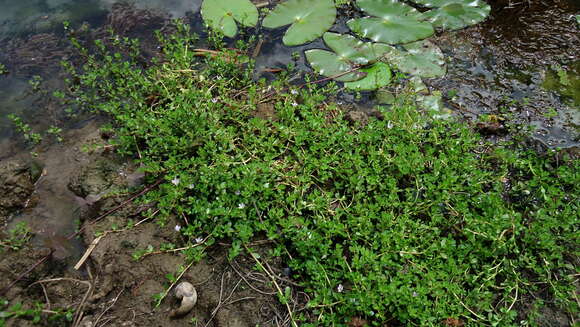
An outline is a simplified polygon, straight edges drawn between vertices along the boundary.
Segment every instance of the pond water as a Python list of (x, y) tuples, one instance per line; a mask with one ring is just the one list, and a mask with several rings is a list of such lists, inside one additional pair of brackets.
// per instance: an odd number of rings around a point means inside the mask
[[(534, 127), (533, 137), (543, 146), (570, 148), (579, 146), (580, 108), (579, 59), (580, 47), (580, 28), (573, 15), (580, 13), (580, 2), (573, 0), (508, 0), (493, 0), (491, 18), (481, 25), (457, 32), (438, 35), (433, 39), (447, 55), (448, 73), (444, 78), (426, 81), (431, 88), (442, 92), (447, 107), (470, 120), (477, 121), (481, 115), (498, 116), (507, 123), (515, 123)], [(64, 108), (49, 96), (52, 89), (61, 85), (63, 77), (58, 63), (71, 55), (67, 42), (63, 40), (62, 23), (68, 20), (74, 27), (85, 23), (94, 28), (109, 23), (144, 34), (158, 27), (159, 20), (150, 18), (151, 26), (137, 26), (139, 22), (124, 19), (110, 14), (117, 0), (0, 0), (0, 61), (10, 73), (0, 77), (0, 161), (28, 150), (6, 116), (11, 113), (19, 115), (35, 129), (40, 130), (65, 123)], [(73, 221), (77, 219), (80, 205), (63, 180), (75, 164), (74, 159), (61, 156), (62, 150), (57, 143), (51, 143), (40, 149), (39, 157), (44, 161), (47, 178), (41, 180), (37, 187), (38, 204), (31, 210), (27, 210), (14, 219), (28, 221), (41, 234), (38, 243), (68, 235), (74, 228)], [(310, 70), (301, 55), (297, 61), (292, 53), (302, 53), (305, 49), (325, 47), (320, 40), (300, 47), (287, 47), (281, 44), (282, 32), (274, 31), (263, 36), (263, 44), (257, 60), (257, 74), (268, 74), (269, 70), (284, 67), (294, 61), (301, 72)], [(185, 17), (199, 30), (202, 26), (199, 11), (201, 0), (142, 0), (133, 2), (137, 9), (147, 9), (165, 19)], [(362, 103), (350, 94), (342, 94), (342, 100), (363, 107), (375, 104), (372, 94), (364, 94)], [(44, 92), (32, 92), (34, 85), (33, 76), (40, 76)], [(87, 125), (87, 121), (76, 121), (67, 127), (79, 132)], [(343, 24), (347, 17), (340, 17), (333, 31), (346, 32)]]

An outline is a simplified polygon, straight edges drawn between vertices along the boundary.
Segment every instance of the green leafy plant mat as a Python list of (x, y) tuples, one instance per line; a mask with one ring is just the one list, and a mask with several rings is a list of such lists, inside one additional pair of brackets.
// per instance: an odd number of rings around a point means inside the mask
[[(400, 93), (389, 109), (378, 107), (376, 118), (371, 117), (363, 124), (350, 124), (339, 107), (329, 99), (338, 91), (333, 82), (322, 88), (310, 82), (299, 88), (289, 84), (282, 73), (278, 81), (253, 80), (253, 67), (240, 64), (240, 53), (227, 50), (203, 61), (184, 50), (195, 47), (195, 40), (183, 26), (177, 34), (162, 40), (163, 60), (144, 69), (137, 55), (127, 58), (104, 53), (88, 57), (83, 67), (68, 66), (71, 77), (67, 100), (78, 106), (111, 116), (112, 144), (119, 152), (135, 159), (151, 182), (163, 176), (166, 182), (140, 199), (157, 207), (155, 219), (161, 224), (169, 217), (186, 217), (188, 222), (181, 227), (185, 258), (200, 257), (203, 246), (191, 247), (201, 237), (207, 240), (204, 247), (224, 239), (230, 245), (230, 257), (242, 254), (253, 240), (268, 240), (272, 247), (260, 260), (287, 263), (291, 280), (301, 288), (288, 287), (278, 298), (292, 308), (308, 294), (308, 305), (293, 316), (298, 326), (344, 326), (364, 319), (370, 326), (440, 326), (450, 321), (464, 326), (508, 326), (533, 325), (541, 310), (558, 310), (566, 316), (575, 316), (579, 309), (574, 297), (578, 258), (579, 162), (552, 155), (541, 156), (513, 142), (487, 143), (464, 124), (422, 116), (413, 103)], [(265, 120), (256, 115), (257, 106), (268, 101), (275, 116)], [(130, 42), (128, 51), (111, 48), (111, 52), (138, 53), (139, 47)]]
[(263, 26), (267, 28), (276, 28), (291, 24), (283, 38), (284, 45), (293, 46), (303, 44), (314, 40), (319, 37), (330, 28), (334, 24), (336, 17), (336, 9), (333, 0), (289, 0), (276, 6), (263, 20)]
[(259, 17), (257, 9), (251, 1), (247, 0), (204, 0), (201, 7), (201, 14), (206, 24), (215, 29), (221, 31), (226, 37), (234, 37), (237, 33), (237, 22), (244, 26), (252, 27), (256, 25)]

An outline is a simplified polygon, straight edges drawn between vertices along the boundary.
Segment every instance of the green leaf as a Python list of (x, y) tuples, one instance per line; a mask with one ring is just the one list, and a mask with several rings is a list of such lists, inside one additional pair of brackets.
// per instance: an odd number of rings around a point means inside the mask
[(355, 68), (355, 67), (348, 58), (338, 56), (338, 55), (330, 51), (318, 49), (314, 49), (305, 51), (305, 55), (307, 60), (315, 71), (321, 75), (328, 77), (333, 77), (335, 80), (345, 82), (358, 80), (365, 76), (365, 74), (357, 71), (349, 73), (347, 73)]
[(358, 0), (356, 3), (358, 7), (368, 15), (388, 19), (397, 16), (407, 16), (411, 17), (420, 18), (421, 14), (414, 8), (400, 2), (396, 0)]
[(376, 42), (381, 42), (391, 44), (396, 44), (412, 42), (426, 38), (432, 35), (434, 31), (431, 24), (427, 22), (422, 22), (410, 17), (400, 16), (402, 17), (393, 17), (388, 19), (380, 18), (373, 18), (369, 17), (350, 20), (347, 24), (353, 32), (362, 37), (369, 38)]
[(435, 77), (442, 77), (446, 72), (444, 57), (440, 49), (436, 45), (429, 41), (418, 41), (404, 46), (405, 52), (400, 52), (391, 58), (393, 62), (400, 71), (414, 75), (428, 78)]
[(336, 9), (332, 0), (290, 0), (276, 6), (276, 8), (265, 17), (263, 21), (263, 26), (267, 28), (276, 28), (292, 24), (283, 37), (284, 44), (288, 46), (293, 46), (303, 44), (312, 41), (321, 36), (325, 32), (332, 27), (336, 18)]
[(204, 20), (211, 28), (221, 31), (226, 37), (234, 37), (237, 33), (237, 27), (236, 22), (249, 27), (257, 25), (259, 15), (256, 7), (248, 0), (204, 0), (201, 9), (201, 13)]
[(487, 18), (490, 12), (490, 6), (479, 0), (462, 1), (460, 0), (438, 0), (434, 1), (428, 0), (418, 0), (414, 2), (423, 4), (429, 7), (438, 7), (435, 9), (425, 12), (424, 15), (434, 26), (452, 30), (460, 29), (469, 26), (474, 25), (481, 22)]
[(389, 84), (391, 80), (392, 75), (390, 67), (386, 63), (378, 62), (367, 68), (363, 68), (359, 70), (367, 73), (367, 76), (357, 81), (351, 82), (346, 82), (345, 87), (352, 90), (365, 91), (375, 90), (379, 88), (383, 87)]
[(347, 24), (351, 30), (361, 37), (369, 38), (376, 42), (380, 42), (392, 44), (406, 43), (422, 39), (431, 36), (434, 32), (432, 25), (428, 22), (423, 21), (424, 17), (415, 9), (409, 6), (394, 0), (359, 0), (356, 5), (366, 13), (375, 17), (365, 17), (350, 20)]
[(396, 50), (393, 47), (386, 44), (364, 42), (350, 35), (327, 32), (322, 36), (327, 46), (331, 48), (341, 59), (350, 61), (359, 65), (365, 65), (376, 62), (382, 57)]

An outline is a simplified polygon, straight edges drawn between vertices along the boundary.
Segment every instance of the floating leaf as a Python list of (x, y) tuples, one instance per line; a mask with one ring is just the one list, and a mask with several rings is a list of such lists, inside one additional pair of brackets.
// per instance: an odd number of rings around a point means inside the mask
[(291, 24), (292, 25), (286, 32), (283, 38), (284, 45), (293, 46), (303, 44), (312, 41), (321, 36), (325, 32), (332, 27), (336, 18), (336, 9), (333, 0), (290, 0), (276, 6), (276, 8), (265, 17), (263, 21), (263, 26), (269, 28), (276, 28)]
[(389, 18), (393, 16), (406, 16), (420, 18), (421, 14), (414, 8), (400, 2), (396, 0), (357, 0), (356, 5), (368, 15), (383, 18)]
[(400, 71), (414, 75), (428, 78), (435, 77), (442, 77), (446, 72), (444, 57), (440, 49), (436, 45), (429, 41), (419, 41), (403, 46), (408, 51), (404, 52), (400, 52), (392, 57), (392, 61)]
[(426, 38), (432, 35), (434, 31), (432, 26), (429, 22), (421, 21), (425, 18), (415, 9), (409, 6), (394, 0), (359, 0), (356, 5), (362, 10), (375, 17), (367, 17), (350, 20), (347, 24), (351, 30), (361, 37), (369, 38), (376, 42), (380, 42), (392, 44), (406, 43)]
[(386, 63), (378, 62), (367, 68), (363, 68), (359, 70), (366, 73), (367, 73), (366, 77), (354, 82), (347, 82), (344, 84), (346, 88), (353, 90), (362, 91), (366, 91), (375, 90), (379, 88), (383, 87), (389, 84), (391, 80), (392, 75), (390, 67)]
[(431, 95), (419, 95), (415, 98), (417, 106), (421, 108), (429, 111), (433, 114), (433, 118), (438, 119), (448, 119), (452, 117), (452, 111), (445, 107), (440, 92), (435, 92)]
[(234, 37), (237, 33), (237, 28), (236, 21), (242, 25), (251, 27), (257, 24), (259, 15), (256, 7), (248, 0), (204, 0), (201, 9), (201, 13), (204, 20), (208, 25), (214, 29), (220, 30), (226, 37)]
[(428, 7), (437, 7), (437, 9), (433, 9), (424, 13), (424, 15), (434, 26), (454, 30), (459, 29), (479, 23), (486, 19), (490, 12), (490, 6), (480, 0), (416, 0), (415, 2), (422, 4)]
[(414, 93), (421, 94), (426, 94), (430, 93), (428, 88), (419, 76), (412, 76), (409, 80), (409, 85)]
[(386, 44), (364, 42), (350, 35), (327, 32), (322, 36), (327, 46), (333, 50), (341, 59), (348, 60), (359, 65), (366, 65), (375, 62), (388, 53), (395, 51), (394, 48)]
[(307, 60), (315, 71), (321, 75), (335, 79), (335, 80), (345, 82), (358, 80), (365, 76), (365, 74), (357, 71), (349, 72), (356, 68), (348, 58), (341, 57), (330, 51), (318, 49), (314, 49), (305, 51), (305, 55)]

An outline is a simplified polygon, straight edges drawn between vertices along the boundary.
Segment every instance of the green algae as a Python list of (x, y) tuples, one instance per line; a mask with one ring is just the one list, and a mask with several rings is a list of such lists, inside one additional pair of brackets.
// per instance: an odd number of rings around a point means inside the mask
[(553, 66), (548, 70), (546, 72), (544, 81), (542, 83), (542, 87), (547, 90), (554, 92), (566, 100), (571, 102), (575, 107), (580, 108), (580, 61), (576, 61), (566, 67)]

